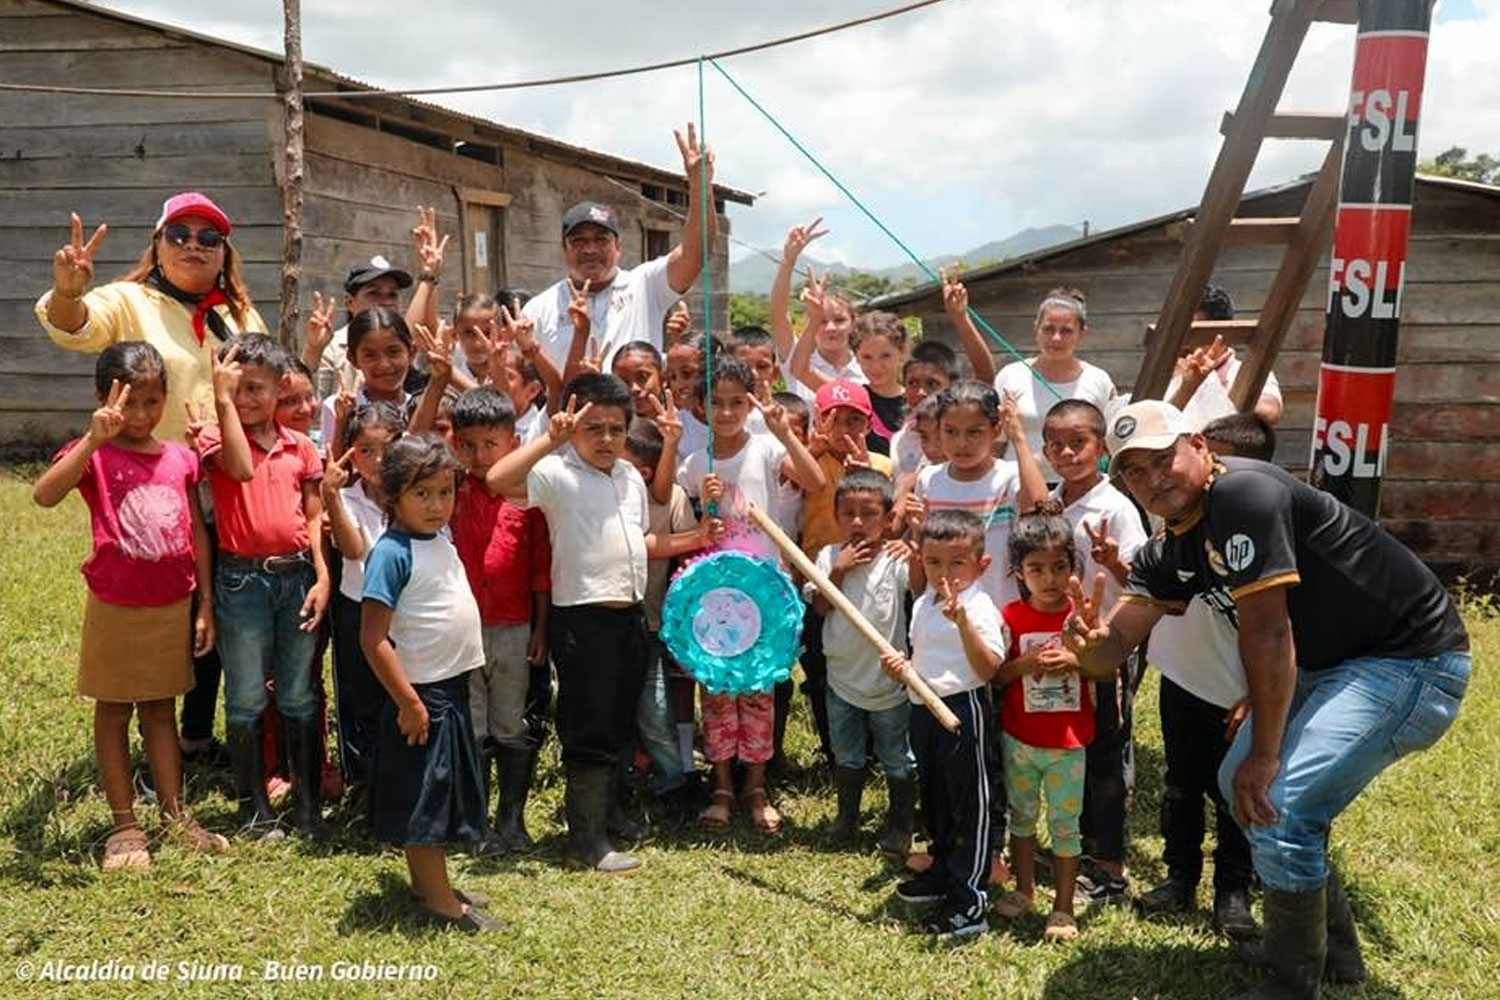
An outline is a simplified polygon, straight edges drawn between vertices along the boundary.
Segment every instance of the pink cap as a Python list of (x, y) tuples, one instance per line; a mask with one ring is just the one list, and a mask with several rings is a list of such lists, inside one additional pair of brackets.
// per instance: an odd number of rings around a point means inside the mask
[(167, 199), (163, 204), (162, 214), (154, 227), (158, 230), (175, 220), (184, 216), (197, 215), (209, 220), (227, 236), (231, 233), (232, 227), (229, 217), (207, 196), (199, 192), (184, 192)]
[(824, 384), (816, 393), (816, 407), (819, 414), (838, 407), (849, 407), (873, 420), (874, 412), (866, 387), (859, 383), (846, 379), (838, 379)]

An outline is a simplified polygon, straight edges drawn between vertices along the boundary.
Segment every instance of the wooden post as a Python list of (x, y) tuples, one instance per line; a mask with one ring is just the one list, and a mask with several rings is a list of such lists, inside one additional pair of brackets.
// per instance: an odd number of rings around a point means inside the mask
[[(782, 551), (792, 563), (837, 609), (848, 617), (857, 630), (883, 654), (899, 652), (864, 617), (853, 604), (816, 566), (767, 514), (752, 504), (748, 511), (750, 517)], [(903, 674), (903, 680), (943, 726), (951, 732), (958, 732), (962, 723), (917, 673), (909, 667)]]
[(304, 165), (303, 147), (304, 127), (302, 94), (303, 88), (303, 68), (300, 17), (300, 0), (283, 0), (284, 16), (284, 62), (282, 82), (283, 115), (285, 138), (285, 166), (283, 184), (283, 254), (280, 291), (280, 311), (277, 336), (283, 346), (294, 351), (298, 348), (300, 277), (302, 249), (302, 221)]

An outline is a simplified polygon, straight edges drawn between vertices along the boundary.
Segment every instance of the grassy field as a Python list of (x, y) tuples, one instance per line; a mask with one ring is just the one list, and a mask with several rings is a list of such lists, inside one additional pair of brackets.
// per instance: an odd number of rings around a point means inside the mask
[[(779, 793), (789, 828), (773, 840), (758, 835), (740, 816), (730, 834), (710, 838), (689, 827), (664, 826), (644, 851), (648, 866), (634, 878), (610, 879), (570, 871), (561, 866), (561, 788), (555, 757), (546, 760), (528, 822), (542, 838), (538, 854), (511, 862), (455, 861), (461, 884), (489, 892), (512, 932), (482, 939), (431, 930), (420, 922), (407, 896), (402, 859), (349, 835), (350, 816), (334, 813), (339, 836), (327, 846), (237, 844), (229, 857), (202, 858), (162, 845), (151, 872), (103, 876), (97, 861), (109, 821), (91, 756), (90, 705), (72, 693), (83, 587), (77, 569), (87, 549), (86, 514), (76, 496), (53, 512), (33, 508), (19, 479), (0, 474), (0, 691), (0, 998), (61, 995), (61, 984), (36, 982), (50, 963), (116, 963), (135, 972), (137, 981), (73, 985), (68, 996), (343, 997), (688, 997), (705, 1000), (775, 997), (986, 997), (1009, 1000), (1207, 1000), (1231, 996), (1251, 982), (1213, 935), (1204, 914), (1170, 923), (1146, 923), (1117, 908), (1084, 914), (1079, 939), (1063, 947), (1042, 944), (1040, 914), (956, 950), (912, 934), (891, 889), (897, 873), (872, 853), (835, 852), (819, 833), (832, 814), (832, 792), (808, 779)], [(1374, 979), (1362, 991), (1329, 989), (1324, 996), (1395, 1000), (1473, 1000), (1499, 996), (1500, 904), (1488, 885), (1500, 847), (1500, 684), (1490, 667), (1500, 650), (1500, 617), (1488, 603), (1467, 603), (1479, 668), (1459, 723), (1439, 746), (1385, 773), (1338, 825), (1333, 840), (1350, 886)], [(1140, 710), (1140, 777), (1133, 818), (1132, 873), (1139, 888), (1162, 876), (1157, 819), (1162, 763), (1155, 713), (1156, 679), (1147, 677)], [(201, 821), (228, 833), (233, 821), (225, 780), (193, 778), (189, 796)], [(365, 974), (386, 963), (421, 966), (422, 982), (334, 982), (335, 975)], [(322, 981), (270, 982), (266, 963), (301, 963)], [(807, 722), (799, 715), (791, 728), (798, 759), (811, 762)], [(873, 827), (884, 797), (867, 798), (867, 825)], [(239, 970), (239, 982), (204, 980)]]

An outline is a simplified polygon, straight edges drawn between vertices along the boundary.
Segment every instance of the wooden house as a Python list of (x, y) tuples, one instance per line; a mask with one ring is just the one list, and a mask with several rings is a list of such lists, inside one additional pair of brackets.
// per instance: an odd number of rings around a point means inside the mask
[[(1452, 573), (1500, 568), (1500, 188), (1443, 178), (1418, 175), (1403, 305), (1391, 449), (1381, 499), (1382, 522), (1430, 563)], [(1077, 286), (1087, 293), (1090, 331), (1079, 353), (1110, 372), (1121, 392), (1128, 392), (1141, 362), (1147, 325), (1156, 319), (1181, 250), (1181, 237), (1195, 209), (1184, 209), (964, 274), (972, 305), (1023, 355), (1035, 355), (1032, 327), (1038, 303), (1053, 286)], [(1295, 471), (1307, 469), (1328, 284), (1327, 263), (1311, 282), (1274, 369), (1284, 392), (1285, 412), (1280, 426), (1277, 461)], [(1279, 245), (1226, 245), (1213, 280), (1229, 290), (1242, 317), (1258, 312), (1283, 250)], [(922, 318), (925, 334), (952, 340), (939, 289), (931, 284), (876, 300), (871, 305)], [(1297, 216), (1310, 179), (1246, 194), (1237, 217)], [(1001, 365), (1013, 359), (1007, 350), (997, 349)]]
[[(57, 349), (38, 326), (32, 304), (51, 284), (51, 256), (67, 237), (69, 211), (78, 211), (89, 228), (106, 221), (111, 227), (98, 256), (98, 281), (121, 274), (145, 248), (164, 197), (185, 189), (204, 190), (235, 220), (234, 238), (258, 309), (272, 327), (277, 322), (282, 242), (283, 127), (279, 100), (222, 96), (191, 100), (0, 91), (0, 433), (0, 445), (54, 442), (85, 427), (92, 406), (92, 357)], [(626, 159), (411, 99), (323, 97), (305, 101), (304, 316), (315, 289), (342, 302), (342, 278), (353, 263), (377, 253), (415, 270), (409, 234), (419, 205), (436, 207), (440, 230), (451, 235), (441, 293), (445, 307), (458, 292), (514, 287), (537, 291), (564, 276), (559, 222), (566, 207), (586, 198), (614, 205), (621, 223), (625, 267), (664, 253), (678, 240), (687, 203), (686, 180), (680, 172)], [(282, 56), (69, 0), (0, 0), (0, 83), (263, 94), (276, 92)], [(727, 201), (749, 206), (751, 195), (716, 185), (719, 238), (713, 254), (716, 329), (727, 322)], [(323, 67), (305, 66), (304, 91), (353, 93), (373, 88)], [(671, 150), (670, 122), (662, 122), (663, 146)]]

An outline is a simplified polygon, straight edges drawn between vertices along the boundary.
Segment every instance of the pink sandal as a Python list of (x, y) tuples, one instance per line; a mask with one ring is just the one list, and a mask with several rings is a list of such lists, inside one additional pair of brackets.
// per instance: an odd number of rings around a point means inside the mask
[(770, 804), (767, 792), (763, 786), (746, 790), (744, 794), (754, 824), (762, 833), (773, 834), (780, 832), (782, 824), (782, 818), (778, 811)]
[(704, 829), (714, 832), (722, 832), (729, 829), (734, 796), (731, 791), (724, 789), (716, 789), (712, 792), (710, 803), (699, 813), (698, 822)]

